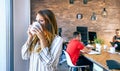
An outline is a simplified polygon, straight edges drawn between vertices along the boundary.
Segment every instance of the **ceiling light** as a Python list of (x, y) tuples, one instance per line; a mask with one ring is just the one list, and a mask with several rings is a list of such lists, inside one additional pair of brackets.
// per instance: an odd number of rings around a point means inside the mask
[(94, 11), (91, 17), (91, 20), (97, 20), (95, 12)]
[(83, 4), (87, 4), (88, 0), (83, 0)]
[(74, 3), (74, 0), (69, 0), (69, 3), (72, 4)]
[(103, 8), (102, 15), (103, 17), (107, 17), (107, 12), (106, 8)]

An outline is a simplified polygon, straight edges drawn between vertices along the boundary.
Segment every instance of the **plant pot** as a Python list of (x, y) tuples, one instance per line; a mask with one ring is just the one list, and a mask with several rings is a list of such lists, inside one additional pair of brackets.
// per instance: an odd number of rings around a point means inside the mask
[(101, 46), (102, 48), (101, 44), (97, 43), (95, 44), (96, 46), (96, 51), (101, 52)]

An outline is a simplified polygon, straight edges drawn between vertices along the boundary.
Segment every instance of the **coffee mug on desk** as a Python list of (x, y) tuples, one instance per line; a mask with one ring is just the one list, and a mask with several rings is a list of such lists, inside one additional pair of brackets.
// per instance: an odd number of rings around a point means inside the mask
[(104, 50), (106, 50), (108, 46), (106, 45), (102, 46), (104, 47)]
[(114, 47), (110, 47), (110, 53), (115, 53), (115, 48)]

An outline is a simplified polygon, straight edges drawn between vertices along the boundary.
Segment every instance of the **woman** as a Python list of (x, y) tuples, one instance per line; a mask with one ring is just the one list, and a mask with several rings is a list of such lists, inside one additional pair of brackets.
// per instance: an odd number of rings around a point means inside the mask
[[(59, 57), (61, 53), (63, 39), (57, 35), (57, 25), (56, 21), (55, 16), (51, 10), (41, 10), (37, 13), (36, 17), (37, 23), (38, 21), (41, 26), (42, 27), (37, 28), (36, 26), (31, 32), (31, 26), (29, 27), (27, 32), (28, 34), (28, 38), (25, 44), (23, 45), (22, 49), (21, 53), (22, 51), (22, 57), (25, 61), (26, 60), (30, 59), (29, 67), (29, 71), (56, 71), (57, 66), (59, 59)], [(32, 33), (33, 31), (34, 33), (34, 34)]]
[[(115, 47), (116, 47), (116, 50), (119, 51), (120, 51), (120, 29), (116, 29), (115, 33), (117, 34), (113, 37), (114, 48)], [(117, 45), (115, 45), (115, 44), (116, 44)]]

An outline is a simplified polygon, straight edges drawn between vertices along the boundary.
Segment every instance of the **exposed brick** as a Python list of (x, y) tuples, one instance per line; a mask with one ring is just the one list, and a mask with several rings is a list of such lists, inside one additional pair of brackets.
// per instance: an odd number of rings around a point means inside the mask
[[(111, 41), (115, 31), (114, 30), (118, 28), (120, 28), (120, 0), (104, 0), (107, 2), (103, 3), (103, 0), (89, 0), (88, 4), (83, 4), (82, 0), (74, 0), (74, 4), (69, 4), (69, 0), (31, 0), (31, 10), (32, 18), (35, 18), (35, 13), (41, 9), (48, 9), (52, 10), (55, 14), (57, 19), (58, 27), (61, 27), (62, 29), (62, 35), (67, 42), (72, 36), (72, 31), (73, 33), (76, 29), (76, 26), (87, 26), (89, 31), (93, 31), (97, 32), (97, 36), (103, 39), (104, 39), (104, 40), (107, 45)], [(104, 7), (105, 7), (108, 13), (108, 14), (107, 18), (103, 18), (101, 15), (101, 13)], [(90, 18), (93, 12), (95, 12), (97, 17), (97, 20), (95, 21), (90, 20)], [(76, 19), (76, 14), (79, 13), (83, 14), (83, 19), (80, 20)]]

